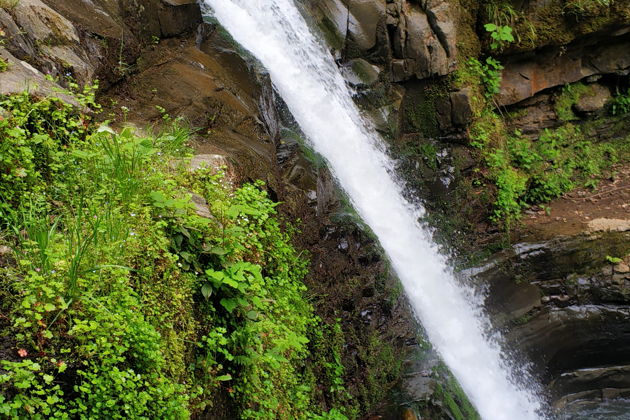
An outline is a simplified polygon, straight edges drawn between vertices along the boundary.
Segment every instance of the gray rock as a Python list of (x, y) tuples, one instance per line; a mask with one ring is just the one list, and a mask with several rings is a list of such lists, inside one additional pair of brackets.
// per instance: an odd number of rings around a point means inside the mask
[(381, 69), (363, 59), (359, 58), (359, 59), (350, 60), (348, 64), (352, 73), (349, 79), (350, 83), (356, 85), (373, 86), (378, 80)]
[(421, 79), (437, 75), (446, 75), (455, 69), (456, 64), (454, 60), (456, 53), (456, 33), (451, 16), (451, 11), (448, 4), (437, 1), (426, 5), (424, 9), (417, 5), (405, 2), (400, 11), (390, 11), (391, 16), (394, 12), (398, 16), (395, 21), (390, 20), (390, 25), (395, 26), (394, 35), (391, 41), (393, 54), (396, 58), (391, 62), (394, 81), (403, 81), (415, 76)]
[(161, 35), (165, 37), (174, 36), (195, 28), (202, 21), (198, 6), (195, 1), (183, 0), (167, 0), (164, 2), (170, 4), (158, 8), (158, 18), (160, 26)]
[(192, 194), (191, 201), (195, 207), (195, 211), (198, 216), (205, 218), (211, 218), (213, 217), (210, 211), (207, 201), (203, 197), (198, 194)]
[(602, 109), (604, 106), (612, 97), (609, 89), (603, 85), (597, 84), (592, 84), (588, 86), (588, 92), (580, 96), (577, 102), (574, 106), (575, 110), (580, 113), (587, 114), (593, 113)]
[(465, 127), (470, 123), (472, 116), (472, 109), (470, 100), (471, 98), (470, 88), (465, 88), (450, 94), (451, 112), (451, 119), (453, 124), (457, 127)]
[(5, 33), (5, 38), (4, 40), (6, 48), (14, 55), (18, 58), (22, 60), (28, 57), (34, 57), (36, 54), (36, 49), (31, 40), (28, 38), (14, 21), (11, 15), (3, 9), (0, 8), (0, 27), (2, 27)]
[(135, 43), (135, 36), (127, 31), (120, 17), (122, 11), (117, 2), (113, 2), (108, 0), (95, 0), (91, 1), (90, 8), (86, 8), (84, 0), (46, 0), (47, 4), (61, 14), (70, 20), (78, 24), (83, 28), (92, 33), (104, 38), (110, 38), (118, 40), (124, 38), (127, 45)]
[(61, 45), (75, 43), (79, 43), (79, 36), (73, 24), (63, 16), (45, 4), (40, 0), (20, 0), (17, 4), (11, 11), (14, 17), (15, 22), (31, 37), (49, 45)]
[(216, 154), (200, 154), (193, 157), (190, 162), (190, 169), (194, 171), (203, 168), (207, 168), (217, 170), (217, 171), (223, 168), (229, 168), (229, 163), (225, 156)]
[[(433, 30), (439, 39), (447, 55), (453, 60), (455, 59), (457, 52), (456, 44), (457, 40), (456, 23), (458, 19), (456, 12), (457, 8), (453, 8), (448, 1), (442, 0), (427, 0), (424, 7), (432, 26)], [(455, 62), (449, 63), (449, 68), (455, 65)]]
[(579, 369), (563, 373), (561, 376), (552, 381), (550, 387), (555, 394), (566, 395), (559, 403), (557, 407), (560, 408), (568, 402), (574, 399), (574, 396), (579, 395), (583, 397), (585, 393), (601, 389), (602, 393), (611, 396), (617, 396), (625, 390), (630, 389), (630, 366), (624, 365), (619, 366), (597, 367), (583, 369)]
[(349, 31), (353, 39), (362, 50), (369, 50), (375, 46), (377, 37), (377, 29), (380, 22), (385, 20), (386, 14), (386, 9), (385, 0), (348, 0), (347, 5), (350, 13), (349, 26)]
[(614, 266), (614, 272), (617, 273), (621, 274), (628, 273), (630, 272), (630, 267), (624, 262), (620, 262)]
[(551, 100), (551, 95), (540, 93), (519, 103), (517, 112), (508, 113), (510, 128), (517, 129), (524, 135), (533, 137), (537, 136), (540, 132), (546, 128), (552, 128), (558, 126), (558, 120), (555, 112), (554, 105)]
[(36, 96), (42, 97), (53, 96), (58, 97), (69, 103), (78, 106), (79, 105), (74, 98), (59, 92), (60, 86), (46, 79), (42, 73), (26, 62), (19, 60), (7, 51), (0, 47), (0, 56), (8, 63), (8, 67), (6, 71), (0, 73), (0, 95), (7, 95), (20, 93), (27, 91)]

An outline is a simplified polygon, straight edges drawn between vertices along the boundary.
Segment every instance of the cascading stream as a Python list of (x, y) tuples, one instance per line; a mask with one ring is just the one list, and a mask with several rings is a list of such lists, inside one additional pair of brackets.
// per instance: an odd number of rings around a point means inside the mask
[(362, 117), (342, 76), (329, 52), (312, 33), (293, 0), (201, 0), (205, 13), (214, 16), (239, 44), (252, 53), (268, 69), (275, 87), (284, 100), (315, 151), (327, 160), (334, 175), (349, 197), (358, 213), (378, 237), (406, 291), (410, 301), (430, 340), (461, 385), (482, 417), (489, 420), (518, 420), (539, 419), (540, 402), (533, 391), (519, 388), (510, 378), (512, 371), (502, 360), (500, 347), (495, 341), (484, 337), (489, 324), (481, 309), (481, 299), (465, 287), (457, 283), (443, 256), (439, 253), (428, 232), (417, 221), (424, 210), (413, 206), (403, 197), (402, 188), (394, 176), (394, 165), (383, 149), (383, 142), (367, 120)]

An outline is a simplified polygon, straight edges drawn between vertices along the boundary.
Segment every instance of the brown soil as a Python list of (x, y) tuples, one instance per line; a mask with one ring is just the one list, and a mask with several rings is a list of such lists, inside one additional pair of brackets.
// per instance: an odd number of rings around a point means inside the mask
[(628, 230), (630, 223), (630, 164), (614, 166), (615, 178), (601, 181), (595, 189), (581, 189), (575, 190), (549, 203), (547, 211), (541, 207), (535, 207), (525, 212), (522, 222), (521, 239), (547, 240), (560, 235), (575, 235), (580, 233), (604, 230)]

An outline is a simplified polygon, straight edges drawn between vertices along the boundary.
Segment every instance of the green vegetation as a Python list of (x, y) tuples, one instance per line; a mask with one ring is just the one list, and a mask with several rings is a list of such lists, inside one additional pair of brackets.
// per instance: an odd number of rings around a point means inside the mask
[(571, 15), (577, 19), (582, 19), (586, 17), (593, 17), (600, 16), (601, 14), (609, 12), (611, 6), (614, 0), (565, 0), (563, 8), (563, 14)]
[[(302, 282), (308, 262), (291, 244), (292, 227), (282, 224), (260, 181), (234, 189), (221, 174), (208, 169), (189, 170), (188, 129), (177, 119), (157, 134), (141, 135), (126, 127), (117, 133), (106, 125), (94, 126), (91, 116), (55, 98), (36, 99), (25, 94), (0, 98), (0, 239), (14, 250), (13, 261), (1, 268), (0, 306), (3, 314), (2, 348), (7, 350), (0, 371), (0, 412), (3, 418), (154, 418), (177, 419), (200, 413), (229, 413), (245, 419), (344, 419), (351, 409), (334, 409), (352, 405), (345, 390), (340, 354), (343, 343), (338, 325), (328, 325), (314, 315)], [(94, 87), (87, 86), (76, 98), (82, 107), (99, 108), (94, 101)], [(196, 214), (204, 201), (211, 217)]]
[(434, 375), (440, 378), (440, 383), (436, 384), (435, 396), (442, 404), (454, 420), (480, 420), (480, 416), (470, 402), (461, 387), (457, 382), (453, 375), (449, 372), (446, 366), (442, 365), (438, 366)]
[(19, 4), (20, 0), (0, 0), (0, 8), (6, 9), (10, 9), (9, 10), (14, 8)]
[[(504, 120), (497, 112), (492, 99), (500, 84), (500, 73), (494, 70), (501, 65), (491, 66), (483, 65), (476, 59), (470, 59), (464, 69), (459, 73), (455, 83), (473, 87), (473, 120), (469, 132), (471, 145), (479, 150), (479, 156), (485, 167), (478, 168), (477, 187), (486, 188), (488, 183), (494, 187), (494, 201), (491, 219), (509, 228), (520, 216), (521, 210), (529, 205), (545, 203), (577, 187), (593, 187), (627, 147), (627, 142), (609, 143), (594, 143), (588, 134), (588, 128), (568, 123), (556, 129), (543, 131), (537, 139), (527, 138), (518, 132), (508, 133)], [(577, 118), (573, 112), (573, 106), (581, 96), (590, 94), (590, 87), (579, 83), (566, 86), (556, 99), (556, 112), (560, 120), (567, 122)]]
[(512, 33), (512, 27), (505, 25), (498, 25), (494, 23), (489, 23), (484, 25), (485, 30), (490, 33), (492, 40), (490, 46), (492, 50), (502, 49), (505, 45), (515, 41), (514, 37)]
[[(483, 2), (483, 6), (479, 13), (482, 24), (491, 24), (497, 27), (510, 27), (515, 42), (511, 49), (518, 50), (532, 50), (545, 45), (566, 45), (578, 38), (604, 29), (626, 24), (630, 18), (630, 9), (628, 1), (618, 0), (551, 0), (532, 9), (523, 3), (519, 4), (508, 0), (489, 0)], [(475, 10), (477, 3), (464, 2), (467, 8)], [(490, 39), (488, 46), (494, 40)]]
[(578, 82), (579, 83), (569, 84), (565, 85), (560, 93), (555, 100), (555, 111), (559, 120), (566, 122), (576, 120), (578, 119), (573, 110), (573, 106), (579, 101), (582, 96), (587, 96), (592, 92), (592, 88), (582, 83)]
[[(9, 65), (9, 64), (4, 58), (0, 57), (0, 72), (2, 72), (6, 71)], [(4, 39), (5, 33), (1, 28), (0, 30), (0, 47), (4, 45)]]
[(612, 264), (617, 264), (623, 262), (623, 260), (622, 258), (614, 257), (607, 255), (605, 259), (606, 259), (606, 261)]
[(610, 103), (609, 110), (610, 108), (610, 113), (614, 116), (625, 114), (630, 112), (630, 89), (623, 93), (618, 92)]
[(484, 19), (487, 23), (483, 27), (490, 33), (492, 41), (489, 47), (493, 50), (502, 50), (508, 43), (515, 42), (518, 44), (525, 43), (529, 45), (534, 45), (537, 38), (537, 32), (527, 15), (516, 9), (510, 1), (500, 0), (492, 0), (485, 3), (484, 15)]

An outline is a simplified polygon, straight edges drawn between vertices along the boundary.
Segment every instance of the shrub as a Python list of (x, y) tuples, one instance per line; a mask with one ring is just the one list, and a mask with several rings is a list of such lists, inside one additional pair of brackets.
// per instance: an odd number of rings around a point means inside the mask
[[(2, 143), (0, 213), (4, 235), (12, 238), (18, 259), (17, 266), (1, 268), (4, 280), (0, 301), (11, 314), (10, 336), (14, 337), (19, 359), (2, 361), (0, 413), (13, 418), (185, 418), (212, 405), (218, 395), (230, 395), (243, 418), (261, 419), (292, 418), (344, 418), (343, 412), (315, 404), (316, 380), (309, 359), (338, 363), (336, 353), (316, 356), (318, 347), (309, 345), (309, 331), (326, 326), (314, 315), (302, 282), (308, 261), (291, 244), (292, 227), (282, 223), (261, 182), (234, 188), (209, 169), (188, 170), (189, 152), (185, 145), (191, 132), (175, 119), (163, 131), (140, 137), (129, 127), (116, 132), (106, 126), (92, 127), (89, 116), (54, 98), (35, 99), (25, 94), (0, 99), (0, 105), (8, 116), (0, 122), (0, 131), (8, 140)], [(342, 371), (336, 366), (323, 383), (334, 382), (330, 394), (343, 392)], [(212, 217), (199, 217), (191, 200), (193, 192), (207, 201)], [(90, 91), (80, 100), (91, 103)]]

